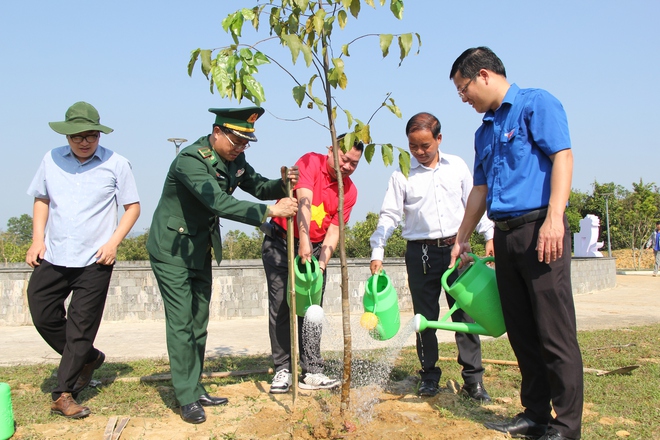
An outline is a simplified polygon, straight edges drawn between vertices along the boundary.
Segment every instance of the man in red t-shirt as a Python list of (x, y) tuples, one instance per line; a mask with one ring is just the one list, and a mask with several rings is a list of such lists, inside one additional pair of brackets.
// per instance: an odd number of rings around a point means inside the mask
[[(332, 146), (326, 155), (310, 152), (301, 157), (296, 164), (299, 169), (299, 179), (294, 189), (299, 209), (294, 228), (296, 252), (303, 263), (315, 256), (324, 275), (322, 293), (325, 289), (325, 274), (327, 265), (337, 245), (339, 237), (338, 205), (339, 201), (337, 176), (335, 171)], [(262, 258), (267, 278), (269, 297), (269, 331), (275, 374), (269, 393), (278, 394), (288, 392), (291, 385), (291, 348), (289, 307), (287, 301), (288, 265), (286, 235), (287, 219), (274, 218), (261, 229), (266, 233), (262, 247)], [(340, 386), (340, 380), (328, 378), (323, 371), (323, 360), (320, 353), (320, 339), (312, 341), (302, 332), (303, 318), (298, 316), (299, 352), (302, 373), (298, 381), (301, 389), (328, 389)], [(356, 169), (362, 155), (364, 146), (359, 140), (347, 153), (339, 152), (339, 161), (344, 187), (344, 221), (348, 222), (351, 211), (357, 199), (357, 188), (349, 177)]]

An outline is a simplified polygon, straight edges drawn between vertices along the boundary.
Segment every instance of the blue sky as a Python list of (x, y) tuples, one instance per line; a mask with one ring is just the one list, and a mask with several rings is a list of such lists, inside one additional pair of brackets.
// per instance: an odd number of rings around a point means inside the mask
[[(349, 89), (336, 93), (340, 105), (365, 122), (389, 92), (402, 111), (402, 120), (382, 110), (371, 123), (374, 141), (407, 148), (404, 127), (408, 118), (420, 111), (432, 112), (442, 121), (442, 151), (462, 156), (471, 167), (473, 160), (473, 135), (482, 117), (459, 99), (448, 75), (452, 63), (465, 48), (483, 45), (491, 47), (504, 62), (509, 80), (523, 87), (544, 87), (561, 100), (567, 112), (575, 157), (573, 189), (591, 192), (593, 182), (614, 182), (631, 190), (633, 181), (660, 182), (660, 142), (655, 135), (655, 106), (660, 100), (660, 90), (652, 81), (660, 66), (658, 53), (660, 1), (500, 1), (444, 2), (427, 0), (406, 0), (403, 21), (395, 20), (387, 8), (365, 8), (357, 21), (351, 20), (346, 31), (334, 31), (335, 48), (361, 34), (417, 32), (422, 36), (422, 49), (398, 67), (398, 49), (382, 60), (376, 38), (365, 39), (351, 48), (351, 58), (345, 58)], [(166, 139), (179, 136), (192, 141), (210, 132), (213, 116), (207, 108), (245, 106), (210, 93), (207, 81), (197, 69), (191, 78), (186, 72), (190, 51), (196, 48), (218, 48), (232, 43), (219, 24), (229, 12), (256, 4), (253, 0), (186, 1), (116, 0), (112, 2), (26, 0), (0, 3), (0, 55), (3, 67), (0, 95), (1, 188), (0, 229), (5, 229), (8, 218), (32, 212), (32, 200), (25, 192), (45, 152), (66, 142), (46, 124), (64, 119), (65, 110), (76, 101), (88, 101), (100, 111), (102, 123), (116, 129), (100, 143), (126, 157), (132, 162), (142, 202), (142, 215), (133, 231), (139, 233), (149, 227), (175, 147)], [(307, 151), (324, 152), (330, 140), (327, 130), (312, 122), (285, 122), (276, 118), (294, 119), (309, 115), (323, 122), (323, 115), (316, 110), (298, 109), (291, 97), (292, 84), (286, 74), (273, 65), (263, 66), (259, 77), (266, 90), (265, 114), (256, 124), (258, 140), (247, 152), (248, 161), (263, 175), (275, 178), (281, 165), (291, 165)], [(360, 193), (350, 224), (364, 219), (368, 211), (378, 212), (393, 167), (386, 168), (378, 155), (370, 164), (362, 162), (354, 175)], [(288, 66), (291, 56), (274, 43), (266, 43), (259, 48)], [(250, 233), (254, 228), (224, 220), (223, 233), (236, 228)], [(246, 42), (255, 42), (268, 36), (265, 27), (258, 36), (246, 31)], [(294, 71), (303, 83), (313, 74), (298, 68)], [(252, 199), (240, 190), (235, 193), (237, 198)], [(339, 118), (339, 130), (346, 130), (345, 119)]]

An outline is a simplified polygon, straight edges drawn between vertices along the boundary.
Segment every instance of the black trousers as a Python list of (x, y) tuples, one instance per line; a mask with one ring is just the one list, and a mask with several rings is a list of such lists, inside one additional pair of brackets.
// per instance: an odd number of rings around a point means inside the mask
[[(269, 332), (273, 362), (276, 372), (285, 369), (292, 371), (290, 325), (289, 307), (287, 302), (288, 268), (287, 245), (285, 239), (277, 237), (273, 238), (266, 235), (262, 244), (262, 259), (267, 278), (269, 307)], [(320, 345), (321, 331), (303, 332), (304, 317), (297, 317), (300, 364), (302, 373), (323, 373), (323, 361), (320, 351)], [(313, 254), (317, 259), (320, 255), (322, 243), (313, 244)], [(321, 302), (322, 304), (326, 281), (324, 272)], [(297, 245), (294, 253), (297, 253)]]
[[(506, 232), (495, 229), (494, 241), (496, 264), (496, 274), (505, 323), (510, 343), (518, 360), (522, 378), (521, 389), (521, 402), (525, 409), (525, 415), (537, 423), (548, 423), (566, 437), (580, 439), (581, 421), (583, 405), (583, 371), (581, 355), (576, 336), (576, 319), (571, 284), (571, 239), (567, 219), (564, 215), (565, 234), (563, 244), (564, 250), (561, 258), (550, 264), (538, 261), (536, 247), (539, 230), (544, 220), (525, 224), (515, 229)], [(551, 415), (551, 402), (556, 414), (555, 420)]]
[[(93, 264), (83, 268), (70, 268), (53, 265), (45, 260), (33, 270), (27, 289), (28, 302), (33, 322), (40, 335), (61, 357), (57, 375), (57, 387), (51, 392), (54, 401), (64, 392), (71, 392), (80, 373), (85, 364), (97, 359), (98, 351), (93, 346), (101, 321), (113, 268), (113, 266)], [(65, 310), (65, 299), (73, 292), (68, 309)]]
[[(409, 286), (413, 303), (414, 313), (423, 315), (428, 321), (437, 321), (440, 313), (439, 299), (441, 294), (441, 278), (449, 267), (451, 247), (444, 247), (430, 246), (408, 241), (405, 256)], [(463, 379), (466, 384), (471, 384), (482, 381), (484, 369), (481, 360), (481, 348), (479, 336), (471, 334), (456, 332), (455, 338), (458, 349), (458, 363), (463, 367), (462, 374)], [(438, 360), (438, 343), (435, 329), (427, 329), (417, 336), (417, 351), (421, 366), (420, 375), (422, 380), (430, 380), (439, 381), (442, 371), (436, 364)], [(474, 322), (464, 311), (459, 309), (451, 315), (453, 322)], [(423, 247), (426, 248), (428, 256), (426, 274), (423, 265)], [(447, 279), (447, 283), (451, 285), (459, 275), (455, 270)], [(456, 301), (450, 296), (446, 295), (447, 303), (451, 309)]]

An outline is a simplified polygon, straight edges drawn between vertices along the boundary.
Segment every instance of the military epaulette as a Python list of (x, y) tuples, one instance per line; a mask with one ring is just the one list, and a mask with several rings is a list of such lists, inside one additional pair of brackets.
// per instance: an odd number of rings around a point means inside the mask
[(211, 148), (209, 147), (203, 147), (198, 149), (198, 153), (201, 155), (203, 159), (206, 159), (213, 158), (213, 152)]

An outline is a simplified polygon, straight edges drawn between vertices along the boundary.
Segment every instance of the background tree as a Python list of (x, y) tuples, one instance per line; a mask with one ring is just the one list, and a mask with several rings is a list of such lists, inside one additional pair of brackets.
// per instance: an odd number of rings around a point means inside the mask
[(11, 235), (17, 245), (21, 245), (30, 244), (32, 240), (32, 217), (27, 214), (23, 214), (19, 217), (12, 217), (8, 219), (7, 226), (7, 233)]
[(642, 250), (654, 228), (655, 219), (658, 218), (660, 202), (660, 195), (658, 192), (658, 187), (653, 184), (643, 184), (641, 178), (639, 183), (633, 183), (633, 191), (628, 198), (624, 199), (624, 212), (623, 217), (628, 230), (628, 234), (630, 246), (635, 264), (635, 269), (639, 269), (641, 265)]
[(149, 260), (149, 255), (146, 246), (149, 233), (148, 228), (144, 233), (136, 236), (128, 237), (124, 238), (118, 247), (117, 254), (117, 261), (136, 261)]
[(224, 236), (222, 244), (223, 254), (223, 259), (235, 260), (236, 259), (261, 259), (261, 247), (263, 239), (263, 233), (258, 230), (254, 232), (249, 236), (244, 232), (237, 230), (230, 231)]
[[(368, 36), (361, 36), (342, 45), (340, 51), (331, 38), (336, 25), (344, 30), (353, 16), (356, 20), (363, 4), (376, 8), (374, 0), (321, 0), (314, 2), (307, 0), (269, 0), (271, 7), (266, 11), (267, 4), (257, 5), (250, 9), (245, 8), (228, 15), (222, 22), (223, 29), (232, 36), (234, 44), (217, 50), (215, 58), (211, 49), (196, 49), (192, 53), (188, 67), (189, 75), (200, 58), (202, 72), (209, 78), (212, 93), (214, 85), (222, 97), (235, 98), (239, 101), (245, 98), (258, 105), (266, 99), (262, 85), (254, 77), (260, 65), (274, 62), (290, 76), (293, 82), (292, 97), (300, 108), (305, 102), (308, 108), (317, 107), (325, 116), (327, 122), (323, 124), (328, 130), (332, 141), (335, 170), (339, 176), (339, 148), (348, 151), (357, 138), (366, 144), (364, 155), (369, 163), (377, 146), (372, 143), (368, 119), (366, 123), (354, 118), (350, 111), (337, 105), (333, 90), (347, 88), (348, 80), (344, 67), (344, 59), (350, 57), (350, 49), (360, 40)], [(339, 178), (339, 250), (342, 278), (342, 307), (344, 342), (344, 381), (342, 385), (341, 412), (349, 408), (350, 402), (350, 381), (351, 349), (350, 316), (345, 241), (343, 181)], [(302, 53), (306, 67), (314, 72), (310, 78), (303, 81), (299, 80), (274, 57), (257, 50), (255, 46), (264, 44), (271, 40), (289, 49), (294, 65)], [(262, 14), (266, 17), (271, 37), (251, 45), (240, 44), (240, 40), (244, 23), (249, 22), (258, 32)], [(344, 138), (341, 146), (337, 143), (336, 122), (338, 109), (343, 110), (350, 131)], [(410, 33), (397, 36), (401, 62), (408, 55), (413, 44), (414, 35)], [(380, 48), (384, 57), (388, 55), (395, 36), (390, 34), (370, 35), (379, 38)], [(399, 165), (404, 174), (408, 173), (410, 166), (410, 156), (406, 150), (399, 149)], [(389, 0), (391, 13), (399, 20), (403, 17), (403, 0)], [(386, 165), (392, 164), (394, 147), (390, 144), (381, 144), (381, 154)], [(400, 118), (401, 114), (393, 99), (387, 99), (378, 108), (386, 108)], [(314, 94), (313, 85), (320, 83), (320, 96)], [(387, 0), (379, 0), (382, 7)]]

